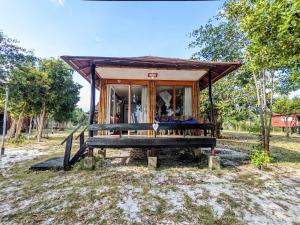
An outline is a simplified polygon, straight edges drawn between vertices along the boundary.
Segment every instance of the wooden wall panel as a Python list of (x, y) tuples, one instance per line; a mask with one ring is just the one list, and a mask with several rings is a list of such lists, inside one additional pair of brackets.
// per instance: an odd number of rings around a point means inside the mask
[(194, 83), (193, 81), (192, 90), (192, 114), (194, 118), (198, 120), (200, 119), (199, 116), (199, 95), (200, 97), (199, 92), (199, 86), (197, 81), (195, 81)]
[(154, 123), (155, 116), (156, 110), (156, 82), (154, 81), (149, 81), (149, 107), (150, 105), (149, 110), (149, 121), (150, 123)]
[(98, 123), (102, 124), (106, 123), (107, 99), (107, 85), (106, 80), (101, 80), (100, 85), (100, 89), (99, 93), (100, 93), (99, 99), (100, 103), (99, 104), (98, 119)]
[(106, 79), (107, 84), (118, 84), (133, 85), (148, 85), (149, 81), (147, 80), (137, 80), (131, 79), (133, 80), (127, 79)]

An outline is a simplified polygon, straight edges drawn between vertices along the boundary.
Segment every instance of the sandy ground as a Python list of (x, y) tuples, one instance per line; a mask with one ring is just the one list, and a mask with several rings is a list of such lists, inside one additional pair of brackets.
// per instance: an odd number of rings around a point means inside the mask
[(60, 149), (49, 152), (50, 145), (44, 144), (19, 148), (11, 148), (6, 151), (6, 156), (0, 160), (0, 224), (159, 224), (295, 224), (300, 223), (300, 170), (271, 164), (269, 171), (261, 171), (249, 165), (243, 166), (233, 169), (224, 169), (220, 171), (212, 171), (197, 168), (197, 166), (163, 167), (156, 171), (150, 171), (143, 165), (118, 165), (118, 159), (113, 161), (107, 160), (105, 168), (98, 168), (94, 171), (82, 170), (79, 166), (68, 172), (29, 172), (28, 167), (38, 159), (44, 158)]

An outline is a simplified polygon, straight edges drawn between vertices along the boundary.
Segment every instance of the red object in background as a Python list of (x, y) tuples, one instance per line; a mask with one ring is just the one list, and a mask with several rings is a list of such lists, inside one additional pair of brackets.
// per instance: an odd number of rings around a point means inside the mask
[[(280, 114), (274, 114), (272, 117), (272, 127), (286, 127), (285, 120), (286, 122), (286, 115)], [(287, 120), (288, 124), (288, 127), (293, 127), (300, 126), (300, 115), (298, 114), (294, 114), (289, 116), (288, 116)]]

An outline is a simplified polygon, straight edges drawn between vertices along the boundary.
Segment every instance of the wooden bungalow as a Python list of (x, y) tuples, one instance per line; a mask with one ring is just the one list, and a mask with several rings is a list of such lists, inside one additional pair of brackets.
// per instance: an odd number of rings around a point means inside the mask
[[(143, 57), (99, 57), (77, 56), (62, 56), (61, 58), (90, 83), (91, 87), (90, 115), (89, 120), (89, 137), (85, 142), (81, 134), (81, 142), (79, 151), (71, 158), (70, 154), (72, 141), (72, 134), (67, 141), (64, 166), (69, 166), (76, 162), (84, 153), (93, 154), (92, 148), (135, 148), (152, 149), (149, 154), (154, 154), (156, 149), (188, 147), (209, 147), (213, 150), (216, 144), (216, 139), (209, 130), (213, 130), (213, 114), (211, 110), (209, 120), (205, 124), (199, 114), (199, 104), (201, 104), (201, 90), (209, 87), (209, 101), (212, 106), (212, 84), (236, 69), (242, 64), (238, 62), (227, 62), (201, 61), (147, 56)], [(99, 90), (98, 115), (95, 119), (95, 89)]]
[(272, 127), (278, 127), (282, 129), (283, 132), (285, 128), (291, 129), (292, 133), (300, 133), (300, 114), (295, 113), (290, 115), (287, 115), (275, 113), (272, 116)]

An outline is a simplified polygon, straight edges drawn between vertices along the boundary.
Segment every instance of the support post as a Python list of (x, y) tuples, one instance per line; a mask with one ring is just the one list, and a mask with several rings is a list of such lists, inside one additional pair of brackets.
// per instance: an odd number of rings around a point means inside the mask
[[(132, 105), (131, 93), (132, 89), (131, 91), (131, 85), (129, 85), (128, 94), (128, 124), (132, 123), (131, 122), (131, 112), (132, 114), (131, 110), (132, 112), (131, 103)], [(128, 136), (130, 136), (130, 130), (128, 130)]]
[[(209, 93), (210, 109), (210, 122), (215, 125), (214, 116), (214, 108), (212, 94), (212, 77), (211, 70), (209, 70)], [(215, 147), (213, 146), (211, 149), (211, 155), (214, 156), (216, 155), (215, 151)], [(211, 135), (213, 138), (215, 131), (215, 130), (213, 127), (211, 130)]]
[[(89, 125), (92, 125), (94, 123), (95, 107), (95, 71), (96, 67), (94, 63), (93, 62), (90, 66), (90, 77), (91, 91), (90, 104), (89, 121)], [(89, 156), (93, 157), (93, 148), (89, 148), (88, 155)], [(93, 131), (89, 131), (89, 137), (93, 137)]]
[[(90, 77), (91, 91), (90, 104), (89, 121), (89, 125), (92, 125), (94, 123), (95, 107), (95, 69), (96, 67), (94, 63), (92, 63), (90, 67)], [(89, 131), (89, 137), (93, 137), (93, 131)]]
[[(214, 122), (214, 117), (213, 112), (214, 108), (212, 94), (212, 79), (211, 70), (209, 70), (209, 93), (210, 109), (210, 121), (212, 124), (216, 124)], [(214, 129), (212, 129), (211, 132), (211, 136), (214, 136)]]
[(4, 113), (3, 124), (3, 132), (2, 136), (1, 151), (1, 156), (4, 155), (5, 147), (4, 148), (5, 140), (6, 133), (7, 121), (7, 113), (8, 103), (9, 89), (7, 84), (6, 85), (5, 103)]

